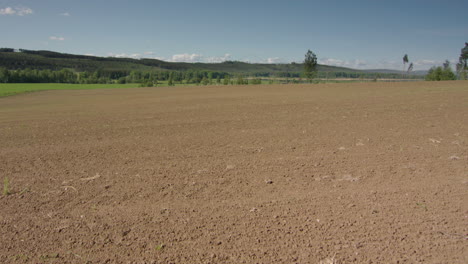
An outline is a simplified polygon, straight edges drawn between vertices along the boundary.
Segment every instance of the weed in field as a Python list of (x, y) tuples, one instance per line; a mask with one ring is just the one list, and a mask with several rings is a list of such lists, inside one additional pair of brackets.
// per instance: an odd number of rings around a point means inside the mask
[(416, 203), (416, 205), (422, 208), (426, 211), (428, 211), (427, 205), (424, 203)]
[(161, 251), (162, 250), (166, 247), (165, 244), (159, 244), (161, 245), (157, 245), (155, 248), (155, 250)]
[(22, 194), (26, 193), (30, 191), (29, 188), (25, 187), (27, 188), (23, 189), (20, 193), (19, 191), (19, 195), (24, 195)]
[(6, 196), (10, 194), (10, 188), (9, 184), (10, 185), (8, 177), (6, 177), (4, 178), (3, 191), (3, 195)]

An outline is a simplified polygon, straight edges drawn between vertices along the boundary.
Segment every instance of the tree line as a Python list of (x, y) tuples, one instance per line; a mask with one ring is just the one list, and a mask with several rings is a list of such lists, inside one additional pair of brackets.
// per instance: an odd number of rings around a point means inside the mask
[[(181, 84), (193, 84), (210, 85), (215, 84), (219, 85), (236, 84), (240, 85), (245, 84), (260, 84), (262, 79), (281, 79), (285, 82), (302, 82), (306, 80), (308, 76), (299, 72), (279, 72), (274, 74), (268, 73), (237, 73), (233, 74), (225, 72), (187, 70), (189, 71), (142, 71), (134, 70), (130, 71), (120, 70), (111, 70), (107, 69), (94, 71), (84, 71), (80, 72), (70, 69), (63, 69), (56, 71), (48, 69), (44, 70), (26, 68), (22, 69), (11, 70), (0, 67), (0, 83), (62, 83), (79, 84), (134, 83), (138, 83), (147, 86), (154, 86), (161, 82), (166, 82), (170, 85)], [(402, 78), (400, 74), (387, 73), (341, 72), (316, 72), (313, 76), (319, 79), (332, 79), (341, 78), (364, 79), (377, 79), (381, 78), (392, 79), (397, 79)], [(420, 78), (417, 76), (410, 76), (407, 78)]]
[(125, 71), (119, 70), (117, 71), (107, 70), (87, 71), (79, 72), (68, 69), (62, 69), (58, 71), (48, 70), (27, 69), (9, 70), (5, 68), (0, 68), (0, 83), (66, 83), (85, 84), (108, 83), (158, 83), (158, 81), (166, 81), (170, 83), (183, 82), (197, 84), (204, 82), (213, 83), (213, 80), (219, 80), (228, 78), (229, 74), (225, 72), (199, 71)]
[(452, 80), (456, 80), (457, 78), (456, 74), (452, 71), (449, 60), (446, 60), (442, 67), (432, 67), (428, 72), (428, 73), (425, 78), (428, 81), (437, 81)]
[(461, 49), (460, 55), (459, 57), (459, 61), (456, 65), (456, 73), (453, 72), (449, 61), (447, 59), (442, 66), (434, 67), (431, 68), (425, 78), (428, 81), (437, 81), (454, 80), (458, 79), (462, 80), (466, 80), (468, 76), (467, 72), (468, 72), (468, 42), (466, 42), (465, 47)]
[[(453, 72), (449, 61), (447, 59), (442, 66), (432, 67), (425, 76), (425, 80), (430, 81), (435, 81), (454, 80), (458, 79), (465, 80), (468, 78), (468, 42), (466, 42), (465, 47), (461, 49), (459, 61), (456, 65), (456, 69), (457, 75)], [(317, 77), (317, 55), (310, 50), (308, 50), (305, 56), (303, 64), (304, 66), (303, 73), (307, 78), (310, 81)], [(403, 73), (406, 73), (405, 76), (407, 79), (414, 68), (414, 64), (409, 61), (409, 57), (406, 53), (403, 57)], [(407, 68), (405, 65), (409, 64)], [(398, 76), (402, 76), (399, 73)], [(336, 73), (333, 74), (336, 76)], [(413, 78), (416, 76), (412, 76)]]
[(447, 59), (442, 66), (434, 67), (431, 68), (425, 78), (428, 81), (435, 81), (454, 80), (458, 79), (463, 80), (468, 80), (468, 42), (466, 42), (465, 47), (461, 49), (460, 55), (459, 57), (459, 61), (456, 65), (456, 73), (453, 72), (449, 61)]

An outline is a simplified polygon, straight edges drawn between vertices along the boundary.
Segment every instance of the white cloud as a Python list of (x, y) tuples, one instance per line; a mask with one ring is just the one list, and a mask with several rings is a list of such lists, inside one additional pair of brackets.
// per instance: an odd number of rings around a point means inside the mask
[(25, 7), (17, 7), (13, 8), (11, 7), (8, 7), (0, 9), (0, 15), (14, 15), (23, 16), (28, 15), (33, 13), (33, 11), (31, 8)]
[(227, 53), (223, 56), (217, 57), (203, 57), (203, 62), (212, 63), (219, 63), (230, 60), (231, 58), (231, 54)]
[[(424, 59), (418, 59), (420, 60), (411, 61), (409, 62), (414, 64), (413, 72), (414, 71), (423, 70), (427, 70), (435, 66), (442, 66), (442, 65), (445, 61), (438, 60)], [(403, 70), (403, 62), (401, 61), (395, 61), (391, 60), (391, 61), (382, 60), (374, 64), (368, 65), (370, 66), (365, 68), (369, 69), (384, 69)], [(453, 66), (456, 64), (457, 60), (451, 59), (453, 60), (449, 60)], [(408, 66), (408, 64), (406, 64), (406, 69)]]
[(108, 56), (111, 57), (115, 57), (119, 58), (126, 57), (129, 56), (125, 53), (116, 54), (112, 53), (108, 53)]
[(173, 55), (171, 61), (176, 62), (200, 62), (202, 57), (202, 55), (198, 54), (190, 54), (187, 53), (183, 54), (177, 54)]
[(369, 64), (367, 68), (366, 66), (367, 69), (386, 69), (399, 70), (403, 70), (403, 65), (401, 60), (401, 62), (393, 60), (384, 60), (386, 59), (373, 63)]
[[(227, 61), (234, 60), (231, 54), (227, 53), (222, 56), (205, 56), (201, 54), (192, 53), (194, 54), (186, 53), (181, 54), (176, 54), (171, 56), (170, 58), (153, 56), (152, 58), (165, 61), (172, 62), (182, 62), (195, 63), (199, 62), (204, 63), (221, 63)], [(244, 59), (236, 60), (248, 63), (261, 63), (272, 64), (287, 63), (287, 61), (282, 58), (276, 57), (264, 59), (259, 58), (255, 60), (248, 59)]]
[(319, 59), (318, 62), (320, 64), (334, 66), (352, 68), (363, 68), (368, 66), (368, 64), (366, 61), (357, 59), (351, 60), (345, 60), (330, 58), (322, 58), (324, 59)]
[(154, 56), (153, 58), (155, 59), (172, 62), (184, 62), (195, 63), (199, 62), (210, 63), (220, 63), (231, 59), (231, 54), (227, 53), (222, 56), (216, 56), (208, 57), (201, 54), (194, 54), (184, 53), (182, 54), (177, 54), (173, 55), (169, 58)]
[(271, 64), (277, 64), (282, 62), (282, 61), (279, 57), (275, 57), (273, 58), (268, 58), (266, 61), (266, 63)]
[(434, 60), (430, 60), (422, 59), (424, 60), (419, 60), (415, 62), (414, 63), (415, 66), (433, 66), (437, 64), (443, 64), (441, 63), (440, 63)]
[(13, 8), (9, 7), (7, 7), (3, 9), (0, 9), (0, 15), (12, 15), (16, 14), (16, 12)]
[(124, 58), (133, 58), (137, 59), (142, 58), (149, 58), (161, 60), (171, 62), (182, 62), (195, 63), (199, 62), (206, 63), (220, 63), (226, 61), (231, 60), (231, 54), (227, 53), (222, 56), (205, 56), (201, 54), (192, 53), (194, 54), (187, 53), (179, 54), (175, 54), (169, 57), (155, 56), (156, 54), (150, 51), (146, 51), (148, 52), (130, 54), (126, 53), (108, 53), (107, 55), (111, 57)]
[(329, 58), (326, 58), (318, 60), (318, 63), (321, 64), (333, 66), (343, 66), (345, 65), (345, 61), (337, 59)]
[[(362, 60), (356, 59), (349, 60), (345, 60), (330, 58), (322, 58), (324, 59), (319, 59), (318, 63), (320, 64), (334, 66), (344, 67), (358, 69), (383, 69), (396, 70), (403, 71), (403, 61), (395, 60), (381, 60), (374, 62), (370, 62)], [(411, 61), (414, 65), (413, 71), (423, 70), (427, 70), (435, 66), (441, 66), (445, 61), (425, 59), (418, 59), (420, 60)], [(452, 59), (448, 61), (450, 61), (453, 67), (457, 62), (458, 60)], [(406, 70), (408, 66), (406, 63)]]
[(135, 58), (133, 59), (141, 58), (141, 54), (137, 53), (132, 54), (122, 53), (115, 54), (113, 53), (108, 53), (109, 58), (110, 57), (123, 58)]
[(17, 8), (17, 14), (20, 16), (28, 15), (33, 13), (33, 10), (29, 8), (25, 7), (19, 7), (21, 8)]
[[(441, 66), (445, 63), (445, 59), (444, 61), (432, 60), (428, 60), (422, 59), (424, 60), (418, 60), (414, 62), (413, 61), (415, 69), (417, 66), (419, 70), (420, 69), (425, 69), (423, 70), (429, 69), (435, 66)], [(458, 60), (454, 59), (449, 60), (449, 61), (453, 69), (455, 69), (456, 65), (458, 62)]]
[(58, 14), (61, 16), (69, 17), (70, 15), (71, 17), (70, 13), (66, 12)]
[(58, 41), (63, 41), (66, 39), (64, 37), (52, 36), (48, 38), (51, 40)]

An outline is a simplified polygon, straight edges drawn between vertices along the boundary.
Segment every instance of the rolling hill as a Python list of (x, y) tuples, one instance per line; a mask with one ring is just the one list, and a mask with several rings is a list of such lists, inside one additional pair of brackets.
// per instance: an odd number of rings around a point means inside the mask
[[(154, 59), (140, 59), (90, 56), (60, 53), (51, 51), (38, 51), (28, 50), (12, 51), (12, 49), (0, 49), (0, 66), (11, 70), (28, 68), (33, 69), (43, 70), (47, 69), (52, 70), (59, 70), (65, 68), (71, 69), (77, 71), (94, 71), (98, 70), (113, 71), (127, 71), (136, 70), (143, 71), (166, 70), (188, 71), (189, 70), (200, 71), (204, 70), (209, 71), (215, 71), (233, 73), (267, 73), (290, 72), (302, 72), (303, 65), (299, 63), (279, 64), (258, 64), (235, 61), (228, 61), (220, 63), (192, 63), (170, 62)], [(322, 65), (318, 65), (318, 71), (323, 72), (351, 72), (356, 73), (364, 71), (347, 68)]]

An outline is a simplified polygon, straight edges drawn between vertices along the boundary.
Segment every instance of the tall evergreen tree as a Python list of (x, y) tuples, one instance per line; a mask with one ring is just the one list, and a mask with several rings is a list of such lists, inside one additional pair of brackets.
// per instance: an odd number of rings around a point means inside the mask
[(310, 50), (309, 49), (305, 55), (304, 64), (304, 70), (305, 76), (309, 79), (309, 83), (315, 77), (317, 69), (317, 58), (315, 53), (314, 53)]
[(410, 63), (408, 67), (407, 72), (408, 74), (413, 70), (414, 64), (412, 63)]
[(174, 73), (172, 72), (170, 72), (168, 82), (168, 86), (174, 86)]
[(467, 79), (468, 63), (468, 41), (466, 44), (465, 42), (465, 47), (461, 49), (461, 53), (459, 58), (459, 62), (457, 65), (457, 71), (459, 75), (459, 78), (464, 80)]
[(410, 62), (409, 61), (408, 56), (406, 53), (403, 57), (403, 71), (406, 71), (406, 63)]

